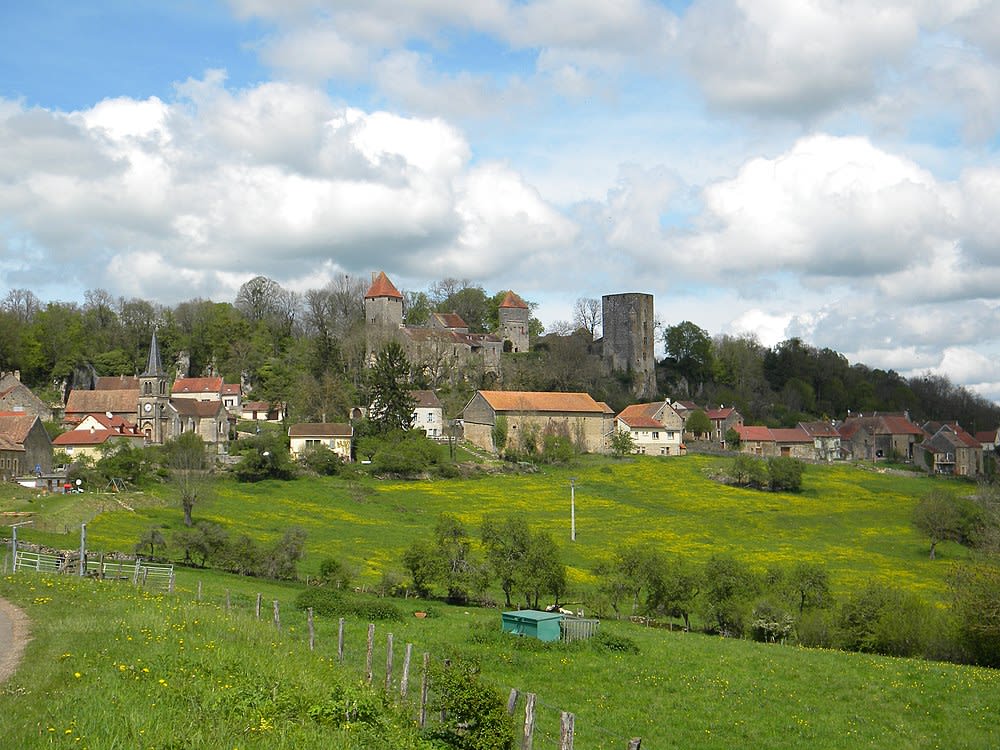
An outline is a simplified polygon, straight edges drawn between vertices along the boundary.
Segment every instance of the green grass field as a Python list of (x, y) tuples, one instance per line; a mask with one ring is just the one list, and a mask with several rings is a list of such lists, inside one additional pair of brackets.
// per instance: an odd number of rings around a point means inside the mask
[[(963, 547), (942, 544), (937, 561), (927, 560), (927, 543), (909, 524), (914, 501), (936, 485), (970, 493), (974, 486), (925, 478), (882, 474), (850, 465), (808, 466), (801, 494), (769, 493), (723, 486), (708, 475), (726, 464), (725, 460), (692, 456), (669, 460), (643, 457), (621, 462), (588, 457), (572, 468), (551, 468), (537, 474), (416, 482), (348, 482), (326, 478), (252, 484), (220, 482), (213, 498), (196, 506), (194, 517), (224, 523), (232, 533), (246, 533), (264, 542), (275, 541), (288, 526), (301, 526), (309, 533), (302, 573), (314, 572), (324, 557), (335, 557), (356, 567), (361, 581), (375, 585), (384, 571), (401, 571), (400, 555), (415, 539), (427, 535), (441, 512), (457, 514), (476, 537), (483, 514), (521, 513), (533, 528), (548, 530), (560, 544), (575, 589), (585, 589), (592, 581), (591, 570), (621, 544), (640, 541), (699, 563), (718, 550), (733, 553), (759, 567), (805, 560), (826, 564), (836, 593), (853, 590), (872, 579), (890, 581), (933, 600), (942, 597), (949, 561), (966, 557)], [(88, 518), (88, 548), (98, 551), (130, 550), (143, 531), (153, 524), (165, 526), (165, 537), (181, 525), (181, 512), (166, 486), (132, 497), (77, 495), (37, 500), (36, 504), (58, 506), (55, 513), (41, 512), (38, 527), (23, 527), (21, 538), (70, 549), (78, 547), (79, 523)], [(576, 477), (577, 542), (570, 543), (570, 477)], [(24, 501), (0, 501), (0, 510), (27, 510), (36, 506)]]
[[(571, 569), (571, 600), (585, 601), (593, 582), (592, 568), (622, 544), (641, 541), (700, 563), (715, 551), (727, 551), (757, 566), (806, 560), (825, 563), (838, 596), (878, 579), (918, 592), (930, 601), (944, 602), (949, 562), (966, 558), (964, 547), (941, 544), (938, 560), (928, 561), (928, 543), (909, 524), (914, 501), (935, 486), (969, 494), (973, 485), (882, 473), (854, 466), (809, 466), (799, 494), (766, 493), (723, 486), (711, 478), (727, 461), (701, 456), (667, 460), (644, 457), (623, 461), (586, 457), (570, 468), (548, 468), (536, 474), (418, 482), (316, 479), (242, 485), (226, 481), (193, 514), (269, 543), (295, 524), (309, 533), (301, 573), (313, 573), (327, 556), (357, 567), (360, 581), (375, 586), (384, 571), (401, 571), (400, 554), (412, 541), (429, 534), (440, 512), (459, 515), (475, 537), (484, 513), (516, 513), (555, 536)], [(499, 687), (535, 691), (540, 699), (539, 731), (552, 738), (561, 708), (577, 714), (577, 748), (624, 748), (629, 737), (642, 736), (646, 748), (783, 747), (976, 748), (1000, 746), (994, 711), (1000, 703), (1000, 672), (944, 664), (773, 646), (644, 628), (605, 620), (601, 629), (636, 641), (640, 654), (597, 652), (591, 646), (542, 648), (516, 639), (482, 637), (499, 629), (498, 611), (407, 600), (399, 603), (405, 621), (379, 626), (380, 643), (388, 631), (439, 658), (451, 655), (478, 661), (486, 678)], [(192, 569), (180, 569), (176, 597), (142, 597), (125, 586), (121, 593), (104, 594), (111, 584), (62, 579), (46, 584), (28, 575), (5, 578), (0, 593), (21, 603), (41, 629), (18, 676), (0, 690), (0, 714), (19, 716), (18, 742), (0, 747), (69, 746), (77, 735), (91, 747), (134, 747), (147, 714), (159, 729), (148, 747), (354, 747), (301, 719), (301, 707), (255, 716), (214, 700), (209, 682), (192, 684), (198, 701), (224, 712), (202, 731), (179, 718), (185, 702), (178, 691), (163, 691), (170, 701), (156, 702), (158, 682), (139, 680), (138, 704), (119, 696), (123, 710), (83, 710), (85, 688), (109, 688), (120, 665), (135, 666), (138, 653), (107, 646), (113, 632), (142, 633), (146, 646), (155, 646), (162, 679), (175, 686), (192, 668), (207, 676), (234, 669), (321, 701), (313, 676), (333, 669), (337, 623), (317, 619), (317, 654), (304, 654), (304, 616), (290, 608), (299, 587)], [(40, 498), (18, 491), (0, 496), (0, 511), (36, 512), (37, 525), (21, 527), (19, 538), (68, 549), (78, 546), (80, 522), (87, 522), (89, 547), (93, 552), (127, 551), (151, 524), (180, 529), (182, 512), (166, 486), (132, 496), (82, 495)], [(238, 614), (197, 643), (231, 644), (226, 666), (189, 664), (193, 639), (178, 656), (173, 626), (190, 633), (192, 620), (204, 623), (217, 616), (227, 590)], [(282, 638), (247, 615), (257, 594), (283, 602)], [(350, 619), (347, 668), (353, 680), (361, 674), (366, 623)], [(575, 478), (578, 540), (569, 542), (570, 477)], [(409, 615), (418, 608), (429, 608), (432, 616), (422, 621)], [(241, 664), (241, 652), (252, 652), (252, 663)], [(200, 580), (204, 602), (193, 602)], [(180, 725), (181, 740), (169, 728)]]

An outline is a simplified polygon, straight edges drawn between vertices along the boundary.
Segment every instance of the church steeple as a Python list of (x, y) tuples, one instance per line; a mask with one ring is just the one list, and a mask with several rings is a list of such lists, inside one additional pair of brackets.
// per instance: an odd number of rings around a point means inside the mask
[(153, 331), (146, 368), (140, 377), (140, 391), (138, 403), (137, 423), (145, 434), (148, 442), (160, 444), (170, 437), (168, 425), (169, 417), (168, 411), (169, 397), (167, 390), (167, 376), (163, 370), (161, 358), (155, 330)]
[(150, 347), (146, 369), (143, 374), (144, 377), (149, 376), (163, 376), (162, 364), (155, 329), (153, 330)]

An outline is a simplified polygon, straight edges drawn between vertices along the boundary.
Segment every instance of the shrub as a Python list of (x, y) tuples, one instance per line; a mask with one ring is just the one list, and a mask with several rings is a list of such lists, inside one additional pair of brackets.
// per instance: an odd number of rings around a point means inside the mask
[(894, 656), (914, 656), (924, 653), (930, 613), (929, 607), (915, 595), (890, 587), (878, 584), (870, 584), (865, 590), (852, 596), (842, 604), (838, 619), (839, 643), (845, 649)]
[(768, 459), (769, 484), (772, 490), (797, 492), (801, 490), (804, 467), (803, 462), (789, 457), (781, 456)]
[(402, 621), (403, 615), (399, 608), (388, 602), (369, 597), (360, 597), (325, 588), (308, 588), (298, 594), (293, 605), (302, 611), (312, 607), (314, 614), (330, 617), (354, 616), (369, 621)]
[(336, 453), (324, 447), (315, 447), (309, 449), (303, 453), (299, 460), (305, 467), (319, 475), (328, 476), (334, 476), (339, 473), (344, 462)]
[(617, 653), (639, 654), (640, 650), (637, 644), (631, 639), (625, 636), (618, 634), (613, 634), (606, 631), (599, 631), (591, 640), (591, 644), (595, 650)]
[(321, 562), (319, 568), (319, 574), (317, 581), (322, 585), (327, 585), (337, 589), (344, 589), (348, 588), (353, 577), (352, 571), (345, 565), (337, 559), (328, 557)]
[(432, 670), (431, 683), (434, 687), (431, 710), (443, 712), (444, 721), (432, 723), (426, 734), (434, 741), (444, 742), (445, 746), (465, 750), (509, 750), (514, 745), (514, 720), (507, 714), (505, 699), (498, 690), (480, 682), (478, 667), (458, 660), (449, 665), (436, 665)]

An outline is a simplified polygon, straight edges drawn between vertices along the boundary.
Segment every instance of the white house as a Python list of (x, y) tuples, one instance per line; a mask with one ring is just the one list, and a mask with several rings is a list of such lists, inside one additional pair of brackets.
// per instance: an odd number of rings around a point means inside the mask
[(288, 433), (290, 441), (290, 452), (293, 458), (297, 458), (306, 451), (313, 448), (325, 448), (331, 450), (345, 461), (351, 461), (351, 444), (353, 436), (353, 425), (341, 423), (301, 423), (290, 426)]
[(411, 391), (411, 395), (416, 401), (411, 425), (412, 429), (421, 429), (426, 433), (427, 437), (436, 438), (444, 435), (443, 409), (441, 402), (433, 391), (427, 390)]
[(635, 453), (666, 456), (671, 455), (682, 455), (687, 452), (683, 440), (683, 420), (677, 411), (673, 409), (669, 401), (631, 405), (618, 414), (615, 420), (615, 430), (629, 432), (633, 440)]

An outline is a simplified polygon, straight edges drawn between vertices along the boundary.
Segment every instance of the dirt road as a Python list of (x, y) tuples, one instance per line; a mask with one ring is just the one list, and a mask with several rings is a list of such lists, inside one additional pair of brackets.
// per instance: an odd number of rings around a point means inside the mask
[(30, 639), (29, 621), (24, 612), (4, 599), (0, 599), (0, 683), (6, 681), (15, 671), (19, 663), (25, 647)]

